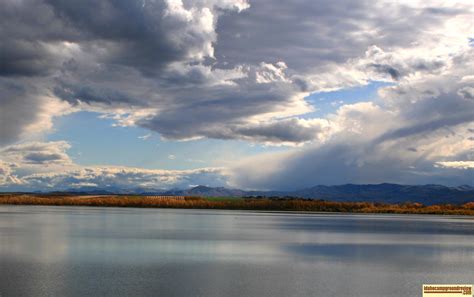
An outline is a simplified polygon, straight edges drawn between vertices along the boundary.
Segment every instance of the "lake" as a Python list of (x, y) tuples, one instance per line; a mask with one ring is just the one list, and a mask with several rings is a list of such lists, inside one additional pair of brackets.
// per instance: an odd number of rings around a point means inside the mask
[(474, 219), (466, 217), (405, 215), (373, 215), (286, 213), (237, 211), (77, 207), (21, 206), (0, 206), (0, 296), (180, 296), (237, 296), (273, 297), (286, 296), (421, 296), (422, 283), (474, 283)]

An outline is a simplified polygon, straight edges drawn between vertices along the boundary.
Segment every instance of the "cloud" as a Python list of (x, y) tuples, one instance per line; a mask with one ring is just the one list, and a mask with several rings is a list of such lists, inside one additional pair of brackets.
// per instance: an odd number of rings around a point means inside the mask
[(1, 160), (0, 161), (0, 187), (7, 185), (11, 186), (14, 185), (20, 185), (24, 182), (23, 181), (15, 175), (13, 174), (14, 168), (18, 167), (13, 163), (8, 163)]
[[(2, 85), (2, 109), (8, 108), (9, 115), (0, 131), (3, 144), (11, 143), (21, 138), (30, 125), (37, 124), (35, 118), (45, 118), (41, 112), (51, 102), (60, 99), (75, 106), (65, 105), (72, 111), (82, 109), (93, 109), (108, 113), (122, 107), (133, 109), (153, 104), (148, 95), (158, 93), (156, 88), (147, 90), (129, 87), (138, 81), (151, 82), (161, 78), (163, 82), (168, 82), (173, 69), (189, 69), (187, 76), (195, 76), (193, 68), (199, 71), (208, 68), (200, 64), (213, 57), (213, 45), (217, 37), (215, 30), (218, 14), (225, 10), (243, 10), (249, 6), (245, 1), (204, 1), (194, 3), (191, 7), (179, 1), (154, 2), (106, 1), (99, 3), (91, 1), (74, 4), (67, 1), (26, 0), (28, 1), (6, 1), (0, 16), (1, 24), (0, 37), (4, 41), (0, 50), (1, 64), (0, 81)], [(54, 109), (49, 114), (49, 119), (65, 113)], [(114, 78), (110, 75), (115, 72), (120, 73)], [(136, 81), (130, 81), (132, 74)], [(128, 92), (131, 88), (137, 92)], [(44, 125), (35, 125), (46, 129)], [(97, 16), (90, 20), (91, 15)], [(109, 105), (105, 111), (104, 105)]]
[(464, 170), (470, 169), (474, 169), (474, 161), (448, 161), (444, 162), (437, 162), (436, 164), (443, 167), (449, 168), (466, 169)]
[(461, 96), (466, 99), (470, 99), (473, 100), (474, 98), (474, 87), (471, 87), (467, 86), (462, 88), (458, 91), (458, 95)]
[[(381, 48), (415, 48), (421, 45), (436, 45), (432, 49), (445, 42), (451, 42), (450, 46), (456, 46), (460, 39), (467, 39), (465, 32), (457, 31), (461, 28), (469, 30), (469, 20), (472, 6), (466, 1), (428, 3), (424, 1), (382, 1), (375, 4), (370, 1), (297, 1), (276, 3), (266, 0), (253, 2), (250, 8), (239, 14), (233, 13), (219, 19), (218, 33), (219, 41), (216, 45), (215, 55), (219, 63), (233, 66), (243, 63), (255, 65), (263, 61), (270, 63), (284, 61), (290, 69), (294, 69), (301, 73), (312, 73), (316, 68), (320, 72), (329, 66), (343, 63), (350, 59), (359, 57), (370, 45), (376, 45)], [(444, 34), (450, 40), (439, 38)], [(268, 11), (268, 6), (272, 8), (271, 12)]]
[[(55, 15), (60, 16), (65, 27), (75, 31), (77, 35), (69, 39), (90, 51), (95, 53), (100, 62), (107, 64), (115, 64), (132, 67), (147, 75), (154, 75), (171, 63), (176, 62), (200, 61), (206, 57), (213, 57), (213, 43), (216, 39), (215, 28), (216, 9), (241, 10), (249, 6), (243, 1), (230, 2), (212, 1), (195, 2), (191, 7), (184, 5), (182, 1), (104, 1), (100, 3), (93, 1), (84, 1), (79, 4), (60, 0), (51, 0), (46, 2)], [(90, 19), (91, 14), (96, 17)]]
[(117, 190), (142, 188), (157, 189), (186, 188), (193, 184), (199, 184), (213, 186), (222, 186), (225, 182), (225, 178), (221, 173), (221, 169), (217, 168), (207, 168), (192, 170), (149, 170), (140, 168), (124, 167), (99, 167), (84, 167), (60, 172), (40, 173), (33, 174), (22, 177), (23, 184), (21, 186), (22, 189), (57, 190), (65, 190), (80, 187), (95, 187), (101, 189)]
[(27, 81), (22, 78), (0, 78), (0, 146), (9, 144), (19, 140), (26, 140), (41, 136), (45, 132), (51, 129), (53, 125), (52, 121), (53, 115), (63, 115), (74, 111), (68, 104), (50, 96), (41, 81)]
[[(156, 112), (137, 120), (135, 124), (160, 133), (164, 138), (182, 140), (206, 137), (213, 138), (223, 138), (223, 131), (235, 131), (237, 126), (249, 125), (255, 122), (272, 122), (280, 117), (297, 115), (313, 110), (303, 99), (309, 94), (300, 92), (287, 82), (281, 82), (261, 84), (257, 84), (247, 81), (240, 81), (241, 85), (227, 85), (208, 88), (205, 97), (196, 97), (196, 90), (175, 90), (174, 96), (179, 96), (184, 104), (175, 101), (159, 108)], [(228, 133), (225, 138), (241, 138), (238, 134), (234, 135)]]
[(138, 139), (144, 140), (148, 140), (152, 135), (153, 134), (149, 133), (142, 136), (139, 136)]
[(9, 76), (13, 77), (22, 76), (33, 76), (46, 75), (50, 74), (53, 69), (58, 66), (58, 60), (53, 50), (46, 45), (41, 43), (33, 43), (21, 40), (13, 40), (9, 42), (3, 42), (0, 46), (0, 56), (8, 58), (1, 61), (0, 64), (0, 76)]
[[(118, 119), (120, 125), (137, 125), (160, 133), (164, 138), (182, 140), (201, 138), (230, 138), (256, 142), (297, 145), (307, 141), (319, 140), (318, 136), (290, 136), (285, 133), (263, 135), (263, 127), (256, 133), (248, 127), (242, 134), (242, 128), (258, 125), (265, 127), (285, 124), (288, 118), (302, 115), (313, 109), (304, 98), (312, 92), (365, 84), (374, 79), (397, 81), (407, 77), (444, 71), (450, 48), (468, 46), (465, 36), (457, 32), (467, 28), (470, 14), (469, 4), (461, 3), (440, 5), (434, 8), (419, 2), (397, 4), (392, 2), (376, 5), (366, 2), (340, 4), (329, 1), (280, 3), (233, 1), (85, 1), (79, 3), (57, 0), (7, 1), (1, 15), (2, 25), (1, 38), (6, 41), (0, 56), (8, 63), (0, 77), (23, 77), (19, 85), (24, 90), (13, 95), (3, 93), (12, 118), (1, 132), (5, 145), (23, 137), (30, 126), (42, 127), (33, 119), (46, 116), (40, 112), (48, 104), (61, 100), (66, 103), (61, 110), (55, 109), (47, 114), (48, 119), (78, 110), (90, 110), (107, 114)], [(443, 32), (442, 38), (435, 39), (430, 32)], [(21, 96), (24, 105), (11, 102)], [(40, 96), (35, 89), (24, 87), (33, 85), (44, 94)], [(266, 11), (270, 4), (275, 13)], [(37, 107), (29, 110), (30, 103)], [(424, 50), (424, 58), (418, 55)]]
[[(298, 146), (289, 153), (257, 157), (275, 164), (263, 166), (261, 161), (244, 162), (229, 170), (235, 184), (251, 187), (292, 187), (322, 182), (326, 183), (390, 181), (466, 181), (466, 173), (434, 164), (472, 159), (472, 136), (468, 131), (473, 128), (472, 70), (473, 52), (471, 39), (473, 10), (471, 2), (384, 1), (375, 4), (371, 1), (296, 1), (290, 2), (210, 0), (188, 1), (124, 1), (6, 0), (0, 12), (0, 142), (4, 161), (36, 174), (49, 185), (90, 183), (104, 186), (109, 169), (86, 169), (72, 162), (67, 155), (67, 144), (58, 142), (39, 145), (42, 135), (53, 128), (53, 118), (77, 111), (94, 111), (122, 126), (138, 126), (160, 134), (164, 139), (184, 141), (202, 138), (235, 139), (272, 145)], [(391, 86), (380, 89), (378, 98), (341, 106), (334, 112), (315, 119), (311, 113), (318, 109), (306, 98), (312, 93), (365, 85), (373, 81), (392, 82)], [(60, 175), (50, 180), (46, 169), (61, 168), (68, 172), (67, 176)], [(98, 178), (85, 179), (77, 178), (89, 173)], [(22, 170), (9, 168), (9, 177)]]
[(333, 114), (326, 118), (331, 129), (324, 141), (308, 146), (301, 150), (282, 153), (269, 153), (264, 156), (253, 157), (236, 165), (229, 170), (230, 184), (234, 186), (263, 189), (294, 189), (312, 186), (316, 184), (373, 183), (389, 182), (413, 184), (420, 183), (435, 183), (456, 185), (473, 183), (472, 173), (458, 169), (468, 169), (474, 159), (474, 144), (469, 138), (474, 125), (474, 102), (467, 100), (457, 91), (466, 87), (467, 81), (458, 78), (465, 76), (473, 66), (473, 50), (469, 49), (457, 58), (449, 62), (450, 66), (442, 74), (429, 76), (419, 80), (406, 80), (396, 85), (380, 89), (378, 102), (362, 102), (350, 105), (343, 105)]
[(0, 158), (22, 165), (31, 166), (42, 165), (40, 166), (59, 165), (64, 166), (71, 165), (72, 161), (66, 151), (70, 148), (70, 144), (64, 141), (57, 141), (53, 142), (29, 142), (8, 146), (0, 150)]
[(270, 121), (258, 123), (251, 123), (232, 126), (227, 129), (221, 129), (214, 131), (210, 137), (224, 139), (239, 139), (263, 143), (271, 145), (289, 145), (300, 144), (318, 139), (323, 139), (330, 129), (328, 122), (323, 120), (307, 120), (295, 118), (291, 118), (275, 121)]
[[(95, 187), (101, 189), (120, 190), (124, 189), (145, 188), (155, 189), (186, 188), (190, 185), (199, 184), (213, 186), (222, 186), (227, 184), (227, 179), (222, 168), (204, 168), (189, 170), (169, 170), (149, 169), (119, 166), (82, 166), (74, 162), (67, 153), (72, 146), (64, 141), (55, 141), (53, 142), (29, 142), (7, 146), (0, 151), (0, 189), (18, 191), (42, 190), (46, 191), (55, 190), (65, 190), (82, 187)], [(175, 156), (170, 154), (169, 159), (173, 160)]]

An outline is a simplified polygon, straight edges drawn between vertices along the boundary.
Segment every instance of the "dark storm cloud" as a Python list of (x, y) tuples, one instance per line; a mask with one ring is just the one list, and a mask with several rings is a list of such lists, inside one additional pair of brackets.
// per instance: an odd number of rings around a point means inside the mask
[(43, 1), (35, 0), (19, 1), (7, 0), (2, 3), (2, 8), (0, 11), (0, 37), (2, 41), (0, 45), (0, 76), (36, 76), (50, 74), (53, 70), (59, 66), (62, 58), (60, 54), (52, 50), (51, 44), (77, 38), (76, 30), (70, 28), (55, 16), (53, 8), (48, 5)]
[[(76, 2), (56, 0), (36, 1), (38, 0), (14, 1), (9, 0), (2, 8), (0, 15), (2, 46), (0, 50), (0, 61), (5, 61), (0, 75), (38, 75), (43, 74), (51, 67), (50, 62), (56, 58), (54, 53), (48, 52), (44, 47), (45, 43), (68, 42), (77, 42), (90, 49), (102, 51), (101, 59), (103, 63), (122, 64), (136, 68), (147, 74), (156, 73), (170, 62), (186, 59), (195, 51), (200, 51), (203, 44), (214, 38), (198, 31), (181, 31), (188, 25), (185, 20), (178, 19), (165, 15), (165, 4), (161, 1), (147, 2), (146, 10), (141, 1), (82, 1)], [(176, 34), (181, 34), (182, 40), (175, 42), (172, 32)]]
[(128, 94), (116, 89), (106, 88), (95, 88), (85, 85), (69, 84), (61, 82), (53, 89), (55, 95), (72, 104), (77, 104), (80, 102), (91, 104), (98, 103), (108, 104), (109, 105), (114, 104), (127, 103), (131, 104), (138, 105), (138, 100), (132, 97)]
[[(363, 20), (367, 18), (366, 4), (362, 1), (355, 2), (351, 1), (294, 1), (290, 2), (254, 1), (251, 8), (238, 15), (234, 14), (226, 15), (219, 19), (218, 33), (220, 41), (216, 46), (216, 55), (221, 62), (227, 62), (233, 65), (244, 62), (254, 64), (264, 61), (273, 63), (281, 60), (286, 62), (290, 68), (300, 69), (333, 62), (342, 62), (348, 58), (357, 55), (357, 47), (361, 51), (365, 50), (367, 44), (363, 41), (358, 41), (348, 36), (351, 32), (360, 31), (359, 25), (355, 20)], [(351, 43), (343, 46), (337, 43), (343, 39)]]
[(372, 63), (367, 66), (374, 68), (377, 72), (384, 73), (388, 73), (393, 80), (398, 80), (400, 76), (400, 72), (392, 66), (384, 64), (376, 64)]
[[(297, 125), (279, 126), (278, 131), (261, 126), (257, 131), (248, 127), (250, 118), (261, 117), (270, 112), (279, 111), (282, 117), (295, 114), (290, 106), (295, 104), (304, 105), (302, 92), (315, 91), (315, 84), (344, 86), (344, 78), (340, 84), (330, 77), (327, 82), (312, 82), (304, 75), (310, 72), (319, 73), (330, 65), (363, 56), (369, 46), (374, 45), (396, 47), (408, 46), (425, 33), (424, 29), (439, 24), (444, 18), (464, 13), (461, 9), (446, 9), (442, 7), (412, 8), (403, 5), (389, 4), (390, 11), (370, 1), (297, 1), (292, 3), (259, 1), (252, 2), (250, 8), (242, 1), (186, 1), (182, 6), (180, 2), (111, 0), (99, 1), (32, 0), (18, 1), (8, 0), (0, 13), (0, 38), (5, 41), (0, 48), (0, 76), (50, 77), (50, 80), (36, 85), (74, 106), (80, 101), (95, 111), (113, 113), (115, 109), (150, 109), (146, 117), (137, 118), (135, 124), (160, 132), (165, 137), (175, 139), (199, 137), (234, 138), (258, 141), (265, 139), (288, 142), (309, 138), (310, 134), (300, 133)], [(381, 57), (368, 57), (366, 68), (386, 74), (395, 80), (423, 67), (431, 71), (444, 65), (423, 61), (417, 66), (415, 61), (404, 64), (377, 49)], [(40, 101), (33, 92), (26, 95), (33, 105)], [(18, 123), (18, 129), (4, 132), (12, 134), (21, 132), (22, 123)], [(256, 83), (259, 71), (265, 83)], [(303, 108), (300, 113), (309, 111)]]
[[(288, 96), (293, 95), (293, 90), (285, 84), (279, 85), (278, 84), (272, 85), (261, 84), (250, 86), (250, 89), (243, 89), (239, 87), (208, 89), (203, 98), (199, 97), (194, 94), (188, 93), (181, 93), (180, 97), (183, 102), (176, 102), (167, 109), (161, 111), (158, 115), (138, 121), (139, 125), (156, 131), (160, 133), (165, 137), (173, 139), (183, 139), (195, 136), (204, 136), (214, 138), (235, 138), (232, 133), (225, 135), (227, 123), (231, 126), (244, 123), (248, 116), (254, 114), (262, 114), (273, 111), (279, 106), (284, 106), (287, 102)], [(274, 107), (270, 107), (273, 102)]]
[[(154, 76), (155, 81), (170, 63), (198, 62), (205, 57), (212, 54), (212, 44), (215, 40), (215, 35), (212, 25), (208, 28), (200, 22), (208, 21), (213, 22), (211, 13), (204, 2), (194, 10), (182, 11), (184, 7), (166, 5), (163, 1), (82, 1), (79, 2), (31, 0), (19, 1), (7, 0), (0, 11), (0, 77), (21, 78), (16, 81), (2, 79), (0, 93), (2, 121), (0, 138), (2, 144), (10, 143), (19, 139), (31, 124), (40, 118), (44, 105), (51, 102), (40, 96), (49, 95), (53, 89), (56, 96), (71, 103), (81, 102), (113, 105), (118, 104), (128, 107), (144, 106), (143, 102), (151, 99), (134, 96), (127, 91), (145, 77), (135, 74), (131, 82), (128, 73), (137, 71), (146, 76)], [(103, 82), (114, 78), (117, 72), (124, 72), (112, 87), (107, 87)], [(94, 77), (94, 84), (87, 85), (87, 77)], [(157, 89), (148, 91), (145, 95), (159, 93)], [(18, 89), (11, 88), (12, 83), (16, 85)], [(226, 4), (226, 7), (234, 9), (232, 5)], [(48, 117), (55, 116), (53, 111)]]
[(426, 122), (422, 122), (414, 124), (410, 126), (401, 128), (396, 130), (387, 132), (380, 137), (375, 140), (376, 143), (383, 142), (389, 140), (395, 140), (399, 138), (403, 138), (420, 134), (435, 131), (442, 128), (447, 128), (465, 123), (474, 122), (474, 110), (472, 111), (468, 111), (463, 114), (457, 114), (454, 116), (445, 117)]
[[(384, 108), (368, 108), (374, 104), (358, 104), (345, 106), (335, 115), (331, 119), (335, 125), (342, 128), (322, 144), (310, 146), (296, 152), (270, 154), (256, 158), (251, 158), (233, 168), (230, 181), (233, 186), (263, 189), (294, 189), (313, 186), (317, 184), (372, 183), (390, 182), (415, 184), (420, 183), (434, 183), (455, 185), (464, 184), (473, 184), (472, 171), (460, 169), (469, 166), (456, 164), (471, 164), (474, 159), (474, 146), (471, 141), (466, 141), (474, 130), (474, 102), (467, 100), (457, 91), (470, 85), (467, 79), (459, 79), (469, 77), (473, 61), (470, 55), (474, 54), (471, 49), (469, 54), (464, 55), (463, 60), (456, 61), (446, 73), (421, 80), (409, 81), (384, 89), (379, 102)], [(446, 164), (441, 167), (436, 164)]]
[(376, 151), (360, 142), (354, 141), (350, 144), (335, 143), (276, 158), (267, 158), (263, 157), (259, 160), (251, 160), (247, 163), (233, 169), (233, 174), (230, 181), (232, 186), (238, 186), (257, 189), (271, 189), (290, 190), (299, 189), (316, 185), (333, 185), (350, 183), (361, 184), (382, 183), (386, 182), (406, 184), (419, 184), (434, 183), (454, 185), (467, 184), (472, 184), (472, 174), (453, 169), (441, 168), (434, 167), (432, 162), (423, 158), (408, 158), (395, 151)]
[[(467, 124), (474, 121), (474, 102), (469, 100), (465, 100), (460, 92), (456, 92), (457, 82), (453, 82), (450, 78), (443, 82), (447, 85), (444, 88), (434, 84), (426, 86), (419, 90), (413, 89), (404, 90), (403, 86), (398, 88), (402, 90), (399, 94), (400, 107), (403, 108), (401, 127), (388, 131), (376, 139), (373, 143), (376, 143), (414, 136), (418, 136), (423, 137), (423, 134), (427, 134), (442, 129), (448, 129), (460, 125)], [(404, 100), (411, 100), (415, 97), (421, 96), (427, 97), (403, 106)], [(463, 63), (461, 63), (455, 67), (463, 67)], [(462, 85), (458, 88), (465, 89), (470, 87), (464, 87)], [(445, 90), (449, 84), (450, 91)]]
[[(394, 156), (387, 155), (385, 159), (379, 160), (371, 149), (360, 142), (348, 144), (336, 143), (284, 156), (284, 162), (277, 163), (281, 160), (270, 158), (261, 162), (271, 164), (267, 169), (269, 174), (259, 175), (259, 170), (255, 175), (252, 168), (255, 164), (256, 170), (262, 163), (254, 164), (250, 163), (245, 166), (236, 169), (233, 182), (239, 185), (246, 185), (251, 188), (288, 189), (295, 189), (313, 186), (319, 184), (332, 185), (330, 184), (361, 183), (401, 182), (398, 178), (405, 175), (400, 173), (408, 171), (406, 164)], [(276, 171), (273, 175), (272, 166), (283, 169)], [(387, 170), (379, 170), (384, 167)]]
[(244, 62), (254, 64), (264, 61), (269, 62), (285, 61), (290, 68), (305, 72), (313, 68), (322, 69), (329, 63), (341, 63), (350, 58), (357, 58), (371, 45), (376, 44), (382, 48), (392, 46), (405, 47), (416, 41), (425, 29), (442, 22), (447, 17), (466, 13), (464, 9), (438, 8), (414, 8), (392, 2), (384, 3), (377, 3), (373, 1), (347, 1), (341, 0), (307, 1), (303, 0), (293, 1), (263, 1), (251, 1), (251, 8), (239, 14), (229, 14), (220, 18), (218, 27), (219, 41), (216, 45), (216, 55), (218, 62), (233, 65)]
[(302, 125), (295, 119), (287, 119), (289, 120), (284, 120), (273, 123), (267, 123), (260, 125), (250, 125), (242, 127), (237, 127), (234, 132), (235, 134), (240, 135), (245, 139), (247, 137), (251, 139), (261, 139), (262, 142), (266, 141), (275, 143), (282, 142), (290, 142), (299, 143), (314, 140), (317, 133), (322, 132), (322, 127), (318, 126), (319, 125), (306, 127)]
[[(147, 74), (152, 74), (157, 72), (168, 63), (186, 58), (188, 51), (193, 48), (195, 43), (200, 42), (199, 37), (194, 41), (192, 35), (185, 41), (189, 44), (179, 46), (173, 43), (169, 33), (173, 30), (172, 25), (162, 21), (165, 7), (164, 2), (148, 2), (145, 10), (141, 1), (100, 1), (88, 0), (76, 2), (57, 0), (47, 0), (46, 2), (51, 6), (54, 12), (65, 24), (80, 31), (80, 39), (90, 43), (94, 42), (105, 50), (107, 54), (103, 57), (103, 62), (110, 63), (122, 64), (137, 68)], [(185, 26), (176, 21), (175, 26)]]
[(16, 140), (23, 131), (24, 127), (34, 123), (38, 116), (38, 109), (42, 102), (32, 94), (39, 91), (38, 90), (26, 84), (21, 80), (5, 79), (0, 78), (0, 88), (1, 92), (0, 97), (0, 146)]
[(12, 40), (8, 40), (4, 43), (0, 44), (0, 76), (27, 76), (46, 75), (50, 73), (56, 62), (56, 60), (53, 54), (47, 50), (43, 44), (36, 42), (32, 42)]

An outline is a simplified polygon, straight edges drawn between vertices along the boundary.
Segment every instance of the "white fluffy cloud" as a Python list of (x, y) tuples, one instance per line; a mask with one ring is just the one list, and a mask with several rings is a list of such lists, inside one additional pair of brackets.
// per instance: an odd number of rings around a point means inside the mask
[(71, 146), (65, 141), (57, 141), (55, 142), (49, 142), (45, 143), (41, 142), (29, 142), (8, 146), (0, 150), (0, 156), (4, 159), (18, 164), (31, 165), (39, 165), (43, 166), (54, 165), (60, 165), (64, 166), (72, 164), (72, 162), (66, 152)]
[(13, 163), (7, 163), (3, 161), (0, 160), (0, 187), (5, 186), (12, 186), (19, 185), (23, 183), (23, 181), (15, 175), (13, 173), (13, 169), (17, 166)]
[(155, 189), (186, 188), (196, 184), (200, 184), (212, 186), (220, 186), (225, 184), (225, 179), (221, 173), (222, 170), (218, 168), (208, 168), (193, 170), (150, 170), (139, 168), (108, 166), (110, 167), (83, 167), (62, 172), (44, 173), (38, 173), (27, 175), (22, 178), (22, 183), (21, 188), (25, 189), (56, 190), (65, 190), (79, 188), (88, 188), (107, 189), (112, 191), (128, 189)]
[(30, 190), (65, 190), (81, 188), (91, 188), (117, 190), (142, 188), (147, 189), (166, 189), (178, 187), (182, 188), (197, 184), (201, 184), (213, 186), (221, 186), (226, 184), (226, 178), (221, 168), (206, 168), (191, 170), (155, 170), (139, 168), (114, 166), (81, 166), (73, 162), (67, 154), (67, 150), (71, 147), (69, 143), (62, 141), (54, 142), (31, 142), (8, 146), (0, 151), (0, 159), (5, 160), (0, 162), (0, 189), (23, 191)]

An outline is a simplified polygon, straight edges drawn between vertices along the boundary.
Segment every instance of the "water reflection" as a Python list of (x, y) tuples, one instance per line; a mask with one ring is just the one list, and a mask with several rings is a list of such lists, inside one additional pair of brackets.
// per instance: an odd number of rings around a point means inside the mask
[(0, 296), (7, 296), (259, 296), (420, 296), (421, 283), (472, 283), (474, 276), (474, 220), (462, 217), (298, 214), (192, 210), (14, 206), (0, 206)]

